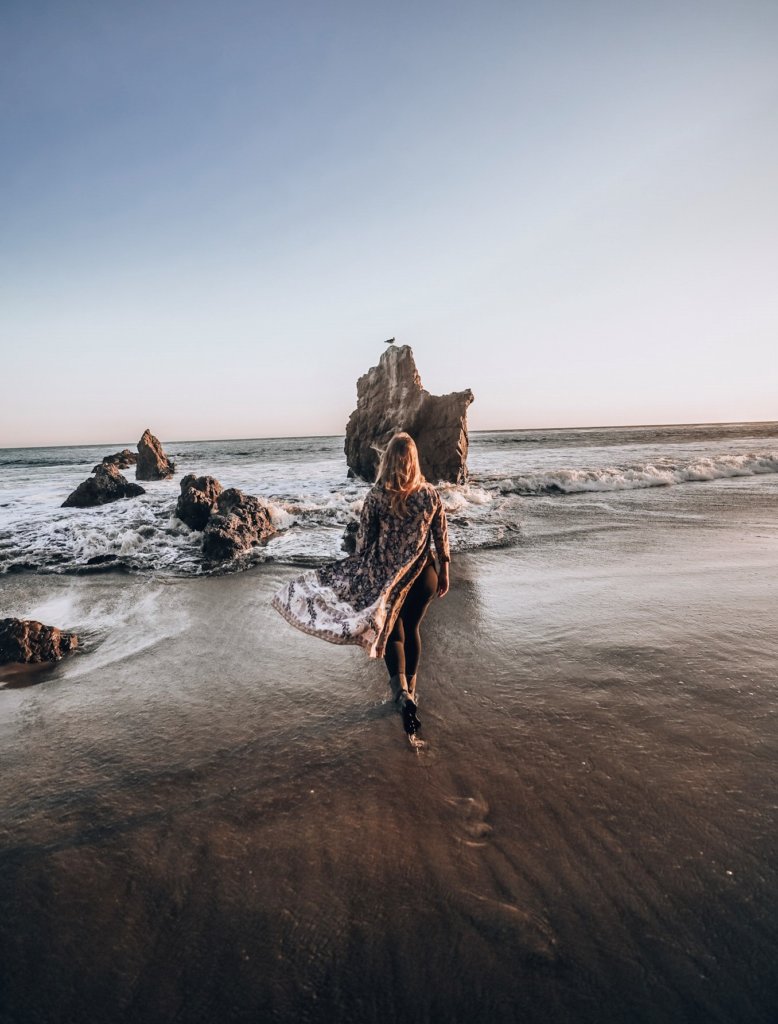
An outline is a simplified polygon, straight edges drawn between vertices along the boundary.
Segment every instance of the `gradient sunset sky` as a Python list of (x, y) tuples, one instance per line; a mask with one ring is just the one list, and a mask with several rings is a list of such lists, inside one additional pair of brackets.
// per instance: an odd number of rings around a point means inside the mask
[(772, 2), (369, 2), (36, 2), (5, 0), (0, 6), (0, 204), (0, 446), (137, 440), (146, 425), (165, 440), (341, 433), (355, 401), (355, 379), (378, 359), (390, 335), (412, 346), (425, 387), (437, 393), (472, 387), (471, 428), (778, 419), (778, 3)]

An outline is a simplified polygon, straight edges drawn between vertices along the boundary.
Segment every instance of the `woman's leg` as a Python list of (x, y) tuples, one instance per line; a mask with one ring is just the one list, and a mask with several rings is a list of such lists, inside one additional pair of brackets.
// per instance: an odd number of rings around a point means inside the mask
[(384, 658), (393, 688), (397, 690), (407, 689), (405, 655), (405, 635), (404, 624), (399, 614), (386, 645)]
[(415, 679), (419, 662), (421, 646), (420, 624), (437, 590), (438, 576), (434, 563), (429, 561), (411, 588), (398, 617), (404, 628), (404, 668), (411, 692), (415, 690)]

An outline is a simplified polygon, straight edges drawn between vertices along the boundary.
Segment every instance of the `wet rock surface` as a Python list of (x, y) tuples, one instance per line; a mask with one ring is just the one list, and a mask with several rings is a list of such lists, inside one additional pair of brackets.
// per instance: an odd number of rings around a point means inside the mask
[(468, 474), (466, 461), (468, 449), (467, 410), (474, 397), (469, 389), (440, 396), (431, 395), (422, 386), (411, 348), (407, 346), (391, 346), (382, 355), (378, 365), (371, 369), (357, 381), (357, 406), (350, 416), (346, 429), (345, 451), (349, 468), (353, 474), (367, 481), (375, 480), (380, 455), (376, 448), (384, 446), (396, 431), (406, 431), (416, 440), (423, 474), (432, 483), (442, 480), (454, 483), (465, 483)]
[(35, 620), (24, 620), (13, 618), (0, 619), (0, 664), (17, 663), (37, 663), (58, 661), (67, 653), (76, 649), (78, 645), (77, 634), (64, 632), (55, 627), (45, 625)]
[(145, 493), (144, 488), (137, 484), (131, 483), (123, 476), (115, 465), (109, 464), (98, 464), (92, 475), (84, 481), (70, 494), (61, 507), (75, 507), (82, 508), (102, 505), (122, 499), (136, 496)]
[(129, 468), (137, 463), (137, 454), (128, 449), (124, 449), (111, 455), (106, 456), (93, 468), (92, 472), (95, 473), (101, 466), (112, 465), (121, 470)]
[(210, 476), (203, 476), (197, 477), (193, 474), (188, 474), (181, 481), (181, 493), (176, 506), (175, 516), (192, 529), (197, 530), (204, 530), (214, 505), (224, 489), (217, 479)]
[(155, 480), (166, 479), (173, 475), (176, 466), (165, 453), (161, 443), (147, 428), (137, 445), (138, 451), (136, 469), (136, 480)]
[(223, 491), (218, 497), (204, 530), (203, 541), (203, 554), (208, 561), (221, 561), (233, 558), (247, 551), (253, 546), (267, 539), (276, 532), (272, 523), (269, 509), (258, 498), (245, 494), (235, 487)]

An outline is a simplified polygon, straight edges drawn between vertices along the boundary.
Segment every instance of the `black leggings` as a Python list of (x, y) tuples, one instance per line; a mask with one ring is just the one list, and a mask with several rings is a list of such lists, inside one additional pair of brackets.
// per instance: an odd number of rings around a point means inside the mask
[(438, 576), (434, 561), (430, 559), (409, 590), (387, 642), (384, 658), (390, 677), (404, 674), (409, 679), (416, 674), (421, 650), (420, 624), (429, 605), (437, 590)]

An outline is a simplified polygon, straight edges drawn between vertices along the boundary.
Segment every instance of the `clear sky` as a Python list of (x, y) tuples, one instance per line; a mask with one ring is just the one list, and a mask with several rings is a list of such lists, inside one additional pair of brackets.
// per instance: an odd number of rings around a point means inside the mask
[(0, 446), (132, 440), (148, 425), (165, 440), (342, 432), (355, 400), (355, 379), (379, 358), (386, 336), (412, 345), (425, 387), (436, 393), (473, 388), (472, 429), (778, 418), (778, 2), (554, 2), (430, 2), (260, 2), (180, 0), (4, 0), (0, 9)]

